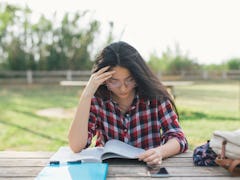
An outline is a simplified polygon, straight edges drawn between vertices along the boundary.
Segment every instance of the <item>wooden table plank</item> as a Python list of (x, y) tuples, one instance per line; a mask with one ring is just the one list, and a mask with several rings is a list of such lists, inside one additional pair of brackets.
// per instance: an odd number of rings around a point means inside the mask
[[(48, 162), (50, 157), (55, 153), (51, 152), (24, 152), (4, 151), (0, 153), (0, 179), (14, 179), (18, 180), (25, 179), (34, 179), (37, 175)], [(165, 166), (171, 175), (168, 179), (172, 180), (181, 179), (187, 180), (194, 179), (215, 180), (240, 179), (238, 178), (231, 178), (229, 172), (223, 168), (219, 167), (198, 167), (194, 166), (192, 159), (192, 152), (187, 153), (181, 154), (164, 160), (161, 166)], [(135, 160), (113, 159), (109, 161), (108, 179), (114, 180), (119, 179), (152, 179), (149, 174), (149, 170), (145, 163)]]
[[(175, 165), (175, 167), (166, 167), (168, 171), (171, 176), (178, 177), (207, 177), (212, 175), (213, 174), (218, 177), (230, 176), (230, 175), (227, 170), (224, 169), (220, 167), (177, 167), (177, 169)], [(125, 166), (109, 166), (109, 171), (108, 176), (111, 177), (140, 177), (149, 177), (150, 175), (148, 172), (148, 171), (147, 167), (141, 166), (137, 166), (134, 168), (129, 167), (124, 165)], [(131, 169), (131, 171), (128, 170)]]
[(25, 159), (21, 158), (16, 158), (12, 159), (0, 159), (0, 167), (23, 167), (21, 166), (30, 167), (35, 166), (39, 167), (43, 167), (46, 166), (49, 161), (48, 159), (43, 159), (39, 158), (41, 159), (33, 158), (29, 159), (23, 158)]
[(0, 176), (0, 180), (34, 180), (35, 177), (5, 177), (1, 178)]
[(38, 151), (40, 152), (24, 151), (19, 152), (17, 151), (0, 151), (0, 159), (4, 159), (21, 158), (47, 158), (47, 159), (53, 155), (55, 153), (53, 152), (46, 152)]
[(239, 180), (239, 177), (176, 177), (160, 178), (144, 177), (136, 177), (138, 178), (134, 177), (107, 177), (107, 180), (137, 180), (135, 179), (140, 180), (152, 180), (159, 179), (176, 180)]
[(43, 167), (34, 167), (36, 166), (30, 167), (26, 167), (22, 166), (21, 168), (17, 167), (0, 167), (0, 177), (10, 177), (8, 178), (13, 177), (36, 177), (38, 173), (42, 170)]

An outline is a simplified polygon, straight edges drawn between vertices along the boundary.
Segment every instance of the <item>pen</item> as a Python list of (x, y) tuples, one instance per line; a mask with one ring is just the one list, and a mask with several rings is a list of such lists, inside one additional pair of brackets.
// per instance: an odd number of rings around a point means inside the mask
[(74, 161), (69, 161), (61, 163), (60, 161), (50, 161), (49, 164), (51, 166), (55, 166), (53, 165), (57, 166), (55, 165), (66, 164), (80, 164), (83, 162), (80, 160), (76, 160)]
[(80, 160), (77, 160), (73, 161), (68, 161), (67, 164), (81, 164), (83, 162)]
[(49, 164), (50, 166), (55, 165), (59, 165), (60, 163), (60, 161), (50, 161)]

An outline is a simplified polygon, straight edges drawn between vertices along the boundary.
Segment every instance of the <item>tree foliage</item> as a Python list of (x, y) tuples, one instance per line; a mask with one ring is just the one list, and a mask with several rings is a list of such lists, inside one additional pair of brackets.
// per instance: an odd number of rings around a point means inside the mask
[[(100, 33), (100, 22), (91, 18), (91, 13), (88, 11), (71, 13), (67, 13), (62, 17), (61, 21), (57, 20), (56, 14), (54, 14), (52, 19), (48, 19), (43, 14), (34, 24), (31, 20), (33, 13), (27, 6), (23, 8), (14, 5), (0, 4), (0, 69), (21, 70), (66, 70), (64, 69), (77, 70), (90, 69), (93, 63), (92, 58), (95, 52), (93, 48), (97, 38), (96, 38)], [(103, 44), (113, 39), (112, 31), (113, 27), (113, 23), (109, 24), (110, 31), (108, 36)]]
[(191, 59), (185, 54), (182, 53), (178, 45), (176, 45), (174, 50), (169, 49), (171, 48), (167, 48), (167, 50), (163, 52), (161, 57), (159, 57), (155, 54), (157, 53), (152, 53), (148, 62), (148, 65), (152, 68), (154, 72), (165, 71), (172, 72), (172, 73), (176, 72), (193, 70), (198, 69), (200, 65), (199, 64), (194, 61), (196, 60)]
[[(61, 20), (58, 19), (56, 14), (53, 14), (52, 18), (50, 19), (42, 15), (34, 22), (32, 21), (33, 13), (29, 7), (19, 7), (19, 6), (0, 3), (0, 70), (57, 70), (89, 70), (92, 66), (93, 61), (92, 60), (97, 51), (114, 40), (113, 33), (114, 23), (109, 21), (109, 31), (105, 38), (105, 42), (99, 42), (100, 31), (101, 25), (99, 21), (91, 18), (91, 12), (88, 11), (71, 13), (65, 13)], [(182, 53), (177, 43), (174, 50), (167, 48), (159, 57), (156, 52), (151, 54), (148, 63), (154, 72), (164, 71), (173, 72), (202, 70), (200, 69), (211, 70), (240, 70), (240, 58), (233, 58), (219, 65), (212, 64), (210, 65), (200, 65), (186, 54)]]
[(233, 70), (240, 70), (240, 58), (234, 58), (230, 59), (227, 63), (227, 65), (228, 69)]
[(220, 64), (216, 64), (202, 65), (198, 64), (195, 59), (189, 58), (187, 54), (183, 54), (180, 49), (179, 45), (177, 43), (174, 50), (172, 50), (168, 48), (163, 52), (161, 56), (158, 56), (156, 52), (153, 52), (150, 56), (148, 63), (152, 70), (156, 73), (163, 71), (172, 73), (184, 71), (190, 71), (209, 70), (219, 71), (226, 70), (240, 70), (240, 58), (234, 58), (227, 60), (224, 62)]

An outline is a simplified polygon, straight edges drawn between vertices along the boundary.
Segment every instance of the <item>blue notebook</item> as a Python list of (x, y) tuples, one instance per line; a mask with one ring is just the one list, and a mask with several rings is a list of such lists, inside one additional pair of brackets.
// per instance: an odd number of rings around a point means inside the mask
[(107, 175), (108, 169), (108, 164), (104, 163), (86, 163), (70, 164), (64, 163), (66, 164), (54, 165), (49, 165), (45, 167), (44, 168), (38, 175), (35, 179), (36, 180), (105, 180)]

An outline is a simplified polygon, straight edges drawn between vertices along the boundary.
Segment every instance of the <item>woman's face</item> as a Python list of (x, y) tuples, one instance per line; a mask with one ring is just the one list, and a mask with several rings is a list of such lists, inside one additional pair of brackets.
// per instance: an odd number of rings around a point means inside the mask
[(107, 85), (109, 90), (111, 90), (114, 94), (116, 96), (119, 98), (123, 99), (127, 98), (134, 93), (135, 90), (133, 89), (136, 87), (136, 83), (134, 79), (128, 69), (118, 66), (115, 67), (111, 69), (114, 71), (116, 71), (115, 72), (111, 78), (106, 81), (106, 85)]

